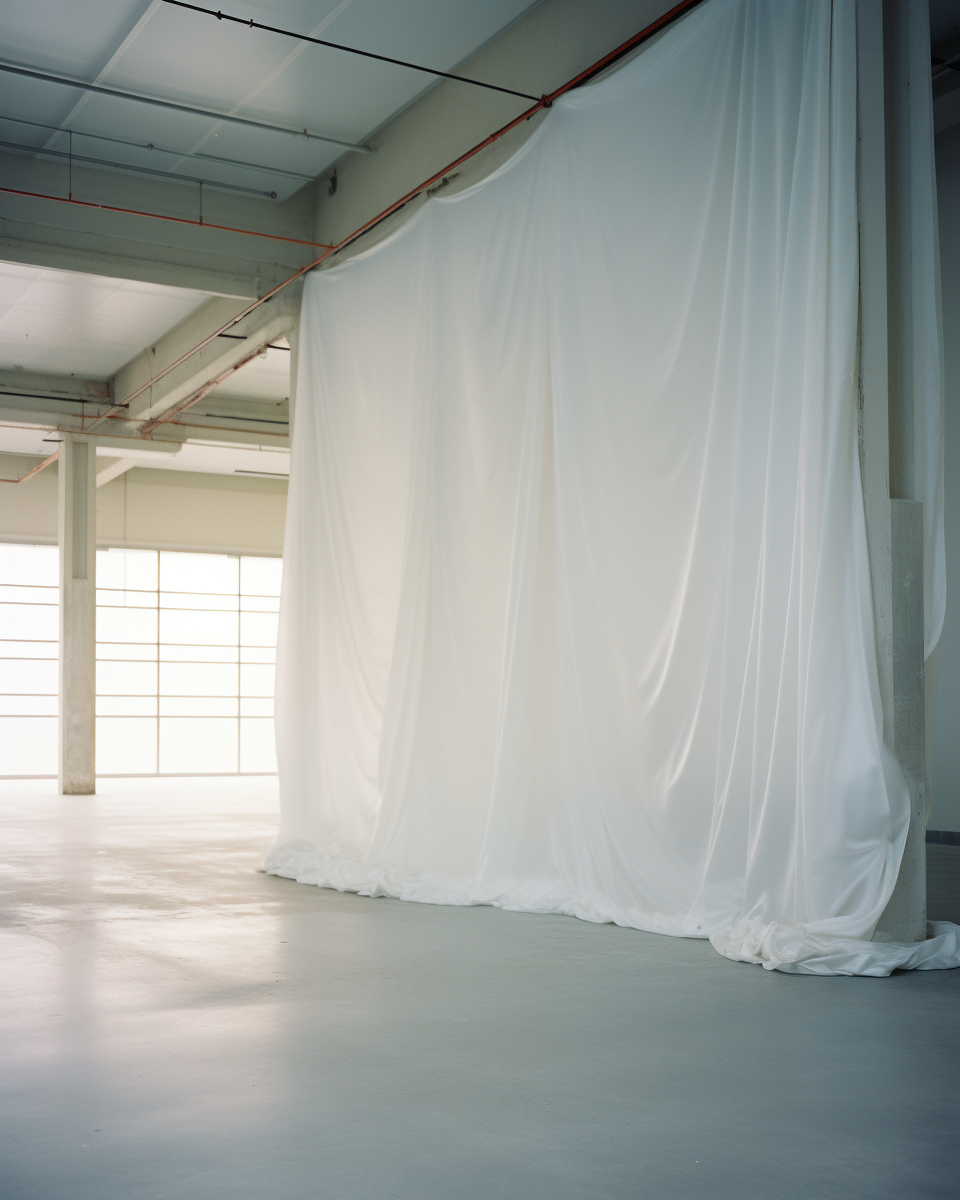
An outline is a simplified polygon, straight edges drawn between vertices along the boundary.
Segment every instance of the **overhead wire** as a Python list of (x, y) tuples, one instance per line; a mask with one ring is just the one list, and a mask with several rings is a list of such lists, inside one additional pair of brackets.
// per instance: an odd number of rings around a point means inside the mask
[(172, 5), (250, 28), (270, 32), (370, 59), (432, 75), (530, 100), (538, 100), (542, 98), (527, 93), (448, 72), (428, 67), (308, 35), (298, 33), (256, 21), (251, 18), (243, 18), (180, 0), (163, 0)]

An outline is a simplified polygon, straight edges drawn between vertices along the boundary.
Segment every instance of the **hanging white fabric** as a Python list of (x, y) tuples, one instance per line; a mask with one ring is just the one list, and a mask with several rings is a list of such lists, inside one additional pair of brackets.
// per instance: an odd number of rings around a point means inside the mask
[(675, 935), (709, 937), (724, 955), (796, 972), (885, 974), (895, 967), (960, 963), (957, 926), (913, 946), (870, 941), (895, 882), (908, 822), (908, 790), (883, 744), (857, 441), (856, 43), (852, 0), (711, 0), (610, 78), (564, 97), (520, 151), (484, 182), (447, 199), (434, 198), (380, 246), (306, 280), (282, 599), (277, 705), (283, 822), (264, 869), (308, 883), (412, 900), (561, 913)]

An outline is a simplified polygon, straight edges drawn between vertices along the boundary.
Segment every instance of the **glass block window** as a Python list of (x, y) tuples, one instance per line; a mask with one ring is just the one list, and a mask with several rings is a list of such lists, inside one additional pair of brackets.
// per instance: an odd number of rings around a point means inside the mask
[[(273, 689), (281, 567), (280, 559), (111, 548), (97, 553), (97, 775), (255, 774), (276, 772), (273, 732)], [(56, 547), (1, 546), (0, 553), (3, 589), (0, 721), (20, 724), (0, 730), (0, 775), (56, 775), (58, 556)]]

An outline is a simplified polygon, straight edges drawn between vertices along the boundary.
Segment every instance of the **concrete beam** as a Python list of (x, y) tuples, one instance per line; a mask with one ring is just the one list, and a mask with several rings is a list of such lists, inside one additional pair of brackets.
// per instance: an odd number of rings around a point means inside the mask
[[(443, 80), (366, 140), (376, 153), (368, 156), (346, 155), (336, 162), (337, 188), (331, 197), (328, 185), (316, 188), (315, 241), (336, 242), (530, 106), (530, 101)], [(456, 70), (458, 74), (537, 95), (554, 90), (672, 8), (676, 0), (572, 0), (544, 0)], [(450, 191), (459, 190), (494, 170), (526, 140), (544, 117), (539, 113), (460, 168)], [(369, 247), (411, 216), (421, 201), (414, 201), (360, 240), (352, 254)]]
[(51, 399), (85, 403), (110, 403), (109, 381), (105, 380), (89, 379), (52, 374), (32, 372), (20, 369), (0, 369), (0, 396), (6, 400), (22, 397), (29, 399)]
[[(62, 164), (0, 153), (0, 174), (4, 186), (55, 198), (43, 199), (0, 192), (0, 259), (109, 277), (186, 287), (226, 296), (256, 298), (284, 279), (313, 254), (311, 248), (283, 238), (312, 239), (312, 188), (310, 184), (285, 202), (204, 190), (203, 213), (206, 224), (199, 226), (198, 190), (190, 185), (136, 178), (118, 173), (73, 167), (73, 198), (91, 203), (88, 208), (66, 201), (66, 180)], [(260, 237), (214, 229), (210, 222), (274, 236)], [(137, 211), (117, 212), (97, 207), (98, 203)], [(182, 219), (171, 221), (135, 213), (154, 213)]]
[[(162, 414), (248, 355), (258, 342), (265, 343), (291, 332), (299, 320), (300, 286), (295, 284), (259, 308), (231, 329), (232, 338), (219, 338), (191, 357), (131, 402), (129, 410), (131, 420), (144, 421)], [(110, 386), (115, 402), (120, 403), (218, 328), (240, 313), (246, 305), (230, 300), (214, 297), (152, 345), (136, 356), (114, 376)]]
[(109, 459), (102, 466), (98, 464), (96, 475), (96, 487), (100, 488), (134, 467), (143, 465), (143, 458), (122, 457)]

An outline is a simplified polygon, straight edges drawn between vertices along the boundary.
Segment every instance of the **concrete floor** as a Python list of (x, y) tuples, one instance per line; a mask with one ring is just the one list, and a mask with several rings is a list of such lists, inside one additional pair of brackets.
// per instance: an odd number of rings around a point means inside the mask
[(686, 1200), (956, 1197), (960, 1191), (960, 971), (898, 974), (887, 979), (791, 977), (725, 961), (705, 942), (678, 940), (559, 917), (425, 906), (342, 895), (254, 873), (257, 852), (275, 823), (275, 800), (263, 780), (171, 796), (169, 783), (96, 798), (3, 797), (2, 1062), (0, 1196), (69, 1200), (192, 1200), (199, 1197), (341, 1200), (565, 1200), (612, 1197)]

